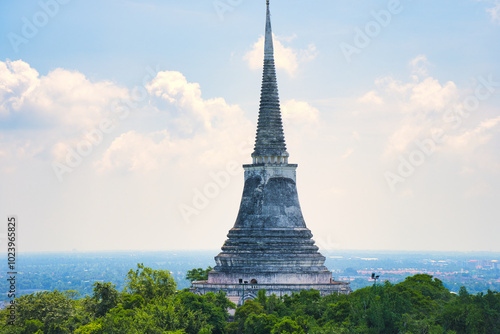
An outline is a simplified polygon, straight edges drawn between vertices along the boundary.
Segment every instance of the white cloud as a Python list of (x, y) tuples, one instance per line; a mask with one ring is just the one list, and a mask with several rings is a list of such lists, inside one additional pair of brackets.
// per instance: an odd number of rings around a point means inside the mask
[[(189, 83), (185, 77), (180, 72), (170, 71), (159, 72), (159, 73), (146, 87), (151, 95), (158, 97), (178, 108), (181, 116), (176, 121), (180, 123), (184, 120), (183, 126), (186, 127), (186, 118), (194, 117), (196, 120), (201, 121), (204, 130), (211, 130), (229, 122), (235, 122), (234, 115), (242, 116), (242, 112), (239, 107), (233, 105), (228, 105), (223, 98), (215, 98), (204, 100), (201, 96), (201, 90), (198, 83)], [(189, 132), (193, 132), (191, 127)]]
[(452, 81), (447, 82), (443, 85), (436, 79), (429, 77), (414, 86), (412, 89), (412, 93), (410, 99), (414, 107), (418, 108), (421, 111), (426, 113), (435, 111), (442, 112), (448, 107), (452, 106), (457, 100), (458, 94), (456, 85)]
[(314, 123), (318, 122), (319, 118), (319, 111), (304, 101), (296, 101), (294, 98), (283, 103), (281, 107), (284, 121), (287, 122), (300, 124), (309, 123)]
[[(171, 113), (170, 124), (165, 124), (167, 130), (158, 132), (140, 133), (134, 131), (128, 132), (115, 139), (100, 161), (95, 164), (101, 172), (108, 172), (117, 169), (123, 169), (135, 172), (139, 171), (144, 172), (162, 167), (171, 162), (179, 161), (183, 164), (218, 166), (227, 162), (228, 157), (237, 155), (242, 147), (247, 147), (254, 130), (250, 122), (245, 118), (242, 110), (237, 106), (227, 104), (223, 98), (203, 99), (199, 83), (190, 83), (181, 73), (173, 71), (164, 71), (159, 73), (146, 87), (152, 96), (153, 105), (158, 104), (153, 100), (156, 98), (166, 103)], [(155, 108), (158, 113), (164, 112), (165, 104)], [(179, 127), (183, 128), (178, 136), (172, 132), (178, 132)]]
[(409, 64), (412, 70), (413, 76), (416, 81), (420, 77), (425, 77), (429, 76), (428, 67), (430, 63), (425, 55), (418, 55), (418, 56), (411, 60)]
[(43, 122), (51, 127), (65, 127), (66, 132), (82, 131), (96, 125), (109, 111), (109, 105), (115, 99), (128, 97), (127, 91), (108, 81), (92, 82), (81, 73), (60, 69), (56, 69), (50, 72), (46, 76), (42, 76), (26, 62), (20, 60), (16, 61), (0, 62), (0, 113), (6, 116), (13, 116), (14, 112), (25, 118), (43, 119)]
[(392, 159), (395, 155), (400, 154), (408, 149), (408, 148), (414, 141), (416, 139), (420, 137), (425, 128), (421, 125), (417, 123), (412, 120), (405, 120), (394, 132), (388, 139), (385, 151), (384, 156), (389, 157)]
[[(281, 41), (286, 39), (278, 37), (273, 34), (274, 38), (273, 42), (274, 46), (276, 68), (285, 70), (292, 77), (296, 72), (300, 63), (308, 62), (314, 60), (318, 53), (315, 44), (309, 44), (307, 49), (296, 50), (290, 47), (284, 46)], [(251, 69), (261, 69), (262, 67), (264, 55), (264, 47), (265, 37), (261, 36), (257, 42), (252, 47), (252, 48), (244, 57)], [(287, 40), (290, 41), (293, 37)]]
[[(203, 99), (199, 84), (190, 82), (179, 72), (165, 71), (160, 73), (145, 86), (151, 95), (148, 109), (141, 108), (143, 114), (148, 112), (159, 116), (155, 120), (145, 119), (144, 123), (155, 122), (164, 115), (170, 113), (161, 131), (156, 123), (153, 131), (140, 131), (140, 127), (151, 128), (151, 124), (137, 124), (133, 131), (107, 134), (110, 145), (101, 157), (102, 152), (96, 153), (95, 146), (100, 145), (102, 141), (92, 147), (93, 156), (87, 159), (98, 160), (92, 164), (101, 172), (121, 169), (136, 172), (157, 169), (172, 161), (213, 166), (227, 162), (227, 157), (236, 156), (245, 146), (247, 152), (253, 137), (254, 127), (238, 106), (227, 104), (223, 98)], [(31, 158), (62, 162), (66, 161), (69, 152), (88, 140), (88, 132), (97, 129), (102, 120), (118, 121), (113, 111), (112, 104), (121, 99), (126, 99), (131, 95), (127, 89), (121, 88), (108, 81), (92, 82), (80, 73), (57, 68), (43, 77), (25, 61), (8, 62), (0, 62), (0, 104), (1, 116), (6, 123), (17, 116), (8, 135), (0, 136), (0, 160), (5, 161), (4, 168), (12, 168), (16, 165)], [(38, 131), (30, 130), (34, 125)]]
[(0, 158), (10, 156), (6, 160), (9, 165), (14, 166), (33, 158), (53, 159), (60, 161), (65, 157), (69, 149), (81, 141), (87, 133), (97, 127), (101, 121), (110, 115), (112, 103), (119, 99), (128, 97), (128, 91), (108, 81), (92, 82), (79, 72), (66, 70), (58, 68), (45, 75), (41, 75), (27, 63), (21, 60), (0, 62), (0, 116), (9, 130), (0, 140), (0, 144), (4, 153)]
[(26, 106), (43, 113), (44, 118), (49, 119), (64, 126), (69, 126), (73, 129), (85, 130), (96, 126), (103, 117), (110, 114), (110, 106), (112, 102), (120, 98), (128, 98), (128, 93), (126, 89), (117, 87), (116, 85), (108, 81), (92, 82), (81, 73), (69, 71), (62, 69), (56, 69), (40, 79), (40, 85), (38, 89), (34, 89)]
[[(401, 104), (400, 112), (415, 113), (423, 113), (427, 114), (433, 112), (444, 112), (450, 107), (457, 103), (459, 97), (459, 93), (455, 83), (449, 81), (442, 85), (437, 79), (430, 77), (423, 78), (420, 80), (403, 83), (391, 77), (386, 77), (375, 81), (379, 91), (368, 92), (362, 99), (369, 99), (373, 96), (377, 97), (377, 94), (386, 93), (387, 97), (381, 99), (386, 101), (390, 100)], [(371, 98), (373, 104), (374, 98)], [(359, 102), (366, 102), (362, 100)]]
[[(131, 171), (149, 171), (158, 169), (164, 159), (171, 154), (171, 149), (173, 145), (169, 140), (168, 134), (165, 131), (143, 135), (133, 131), (129, 131), (116, 138), (100, 160), (96, 165), (103, 171), (117, 169), (125, 169)], [(159, 141), (154, 138), (159, 136), (162, 138)]]
[(500, 24), (500, 2), (496, 2), (494, 6), (494, 7), (486, 9), (488, 10), (486, 11), (490, 14), (492, 22), (499, 24)]
[(443, 84), (436, 79), (430, 76), (428, 68), (430, 64), (425, 55), (420, 55), (409, 61), (411, 72), (411, 80), (407, 82), (402, 82), (389, 76), (378, 79), (375, 83), (378, 89), (367, 93), (363, 98), (372, 103), (376, 103), (376, 98), (372, 98), (373, 96), (378, 97), (378, 94), (386, 93), (387, 96), (386, 101), (392, 101), (402, 103), (400, 111), (407, 112), (429, 113), (434, 112), (442, 112), (457, 102), (459, 95), (458, 90), (454, 82), (449, 81)]
[(492, 7), (486, 8), (486, 11), (489, 15), (493, 23), (500, 24), (500, 1), (498, 0), (475, 0), (479, 2), (484, 2), (489, 4), (494, 7)]
[(302, 49), (298, 51), (299, 55), (298, 57), (299, 61), (300, 62), (308, 62), (314, 60), (317, 56), (319, 52), (318, 52), (316, 47), (314, 43), (310, 43), (307, 49)]
[(377, 90), (370, 92), (365, 96), (380, 94), (382, 99), (389, 102), (386, 110), (403, 116), (388, 139), (384, 155), (391, 158), (406, 151), (417, 140), (431, 138), (433, 133), (439, 129), (448, 128), (450, 124), (443, 124), (442, 116), (444, 112), (459, 104), (460, 95), (455, 83), (449, 81), (443, 84), (429, 75), (427, 68), (429, 63), (425, 55), (420, 55), (409, 62), (412, 71), (411, 80), (407, 82), (401, 82), (389, 76), (376, 81)]
[(7, 116), (18, 110), (22, 105), (25, 99), (25, 97), (39, 85), (39, 75), (37, 71), (33, 69), (26, 63), (21, 60), (13, 61), (8, 61), (4, 62), (0, 61), (0, 116)]
[(380, 105), (384, 103), (383, 99), (379, 96), (378, 96), (377, 92), (373, 90), (367, 93), (360, 98), (359, 98), (358, 102), (366, 104), (371, 104)]
[(466, 122), (463, 118), (460, 126), (456, 128), (457, 123), (448, 121), (450, 111), (463, 109), (463, 103), (474, 89), (464, 89), (460, 90), (454, 82), (450, 81), (443, 83), (430, 75), (428, 69), (429, 63), (425, 55), (420, 55), (409, 62), (411, 73), (408, 81), (401, 81), (389, 76), (376, 80), (376, 89), (369, 91), (356, 102), (367, 105), (368, 110), (380, 111), (376, 104), (384, 102), (383, 112), (389, 114), (391, 121), (383, 125), (387, 127), (388, 135), (383, 155), (385, 159), (394, 160), (398, 155), (410, 153), (416, 147), (416, 143), (433, 137), (436, 132), (444, 132), (445, 143), (438, 146), (437, 150), (445, 150), (457, 153), (465, 151), (469, 152), (475, 148), (486, 144), (491, 140), (498, 122), (498, 118), (491, 118), (474, 127), (474, 122)]
[(500, 116), (495, 118), (487, 119), (474, 128), (469, 130), (467, 130), (460, 134), (455, 136), (448, 136), (446, 139), (446, 144), (448, 145), (456, 151), (460, 152), (465, 153), (465, 151), (471, 151), (479, 146), (487, 144), (492, 138), (494, 134), (495, 130), (498, 131), (498, 126), (500, 123)]

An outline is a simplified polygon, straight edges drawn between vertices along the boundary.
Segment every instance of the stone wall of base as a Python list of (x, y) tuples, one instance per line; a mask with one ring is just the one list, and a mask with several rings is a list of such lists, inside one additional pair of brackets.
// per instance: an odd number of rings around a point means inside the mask
[(267, 296), (274, 294), (279, 297), (286, 295), (290, 295), (295, 292), (299, 292), (302, 290), (309, 290), (313, 289), (319, 291), (321, 296), (324, 296), (334, 294), (348, 294), (352, 292), (349, 283), (336, 281), (328, 284), (211, 284), (206, 281), (198, 281), (192, 283), (192, 287), (190, 291), (197, 294), (202, 295), (210, 292), (217, 293), (222, 290), (226, 293), (227, 297), (239, 297), (238, 305), (240, 305), (247, 300), (257, 298), (257, 291), (264, 289)]
[(252, 271), (248, 269), (248, 272), (240, 271), (234, 273), (228, 272), (218, 272), (213, 270), (209, 273), (208, 280), (208, 284), (222, 284), (226, 285), (237, 284), (241, 280), (249, 283), (254, 282), (265, 285), (285, 284), (290, 285), (290, 284), (301, 285), (315, 284), (320, 285), (329, 284), (332, 280), (332, 273), (326, 269), (322, 271), (308, 272), (297, 272), (290, 273), (284, 271), (280, 273), (277, 269), (271, 272), (256, 272), (256, 268)]

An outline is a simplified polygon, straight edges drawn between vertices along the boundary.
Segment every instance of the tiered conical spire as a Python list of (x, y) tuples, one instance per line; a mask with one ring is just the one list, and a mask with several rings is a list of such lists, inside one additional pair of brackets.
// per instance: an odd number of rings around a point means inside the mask
[(246, 299), (256, 298), (258, 290), (265, 290), (267, 295), (275, 294), (280, 296), (304, 290), (317, 289), (322, 296), (337, 293), (350, 293), (349, 285), (332, 281), (332, 273), (324, 265), (325, 257), (321, 255), (304, 220), (300, 206), (296, 184), (296, 164), (288, 164), (288, 158), (283, 131), (274, 61), (272, 34), (269, 7), (269, 0), (266, 0), (267, 6), (264, 66), (258, 126), (252, 164), (243, 165), (245, 172), (245, 182), (239, 211), (234, 226), (230, 230), (220, 252), (215, 258), (216, 266), (208, 274), (208, 281), (193, 282), (193, 292), (201, 294), (223, 290), (232, 298), (238, 297), (240, 306)]
[(265, 37), (264, 65), (262, 83), (258, 123), (255, 147), (253, 154), (253, 163), (264, 163), (281, 164), (288, 163), (288, 157), (283, 130), (275, 67), (274, 56), (273, 41), (269, 5), (269, 0), (267, 0), (267, 7)]
[(215, 258), (217, 265), (209, 275), (209, 283), (235, 283), (240, 278), (244, 279), (248, 278), (263, 283), (315, 283), (329, 284), (332, 275), (324, 265), (325, 258), (318, 252), (318, 248), (312, 239), (312, 233), (306, 226), (300, 206), (296, 186), (296, 164), (288, 164), (288, 158), (283, 131), (274, 61), (272, 34), (269, 7), (269, 1), (267, 1), (267, 9), (264, 66), (259, 116), (253, 164), (243, 166), (245, 170), (245, 183), (238, 216), (233, 228), (228, 232), (228, 238), (222, 248), (222, 252)]

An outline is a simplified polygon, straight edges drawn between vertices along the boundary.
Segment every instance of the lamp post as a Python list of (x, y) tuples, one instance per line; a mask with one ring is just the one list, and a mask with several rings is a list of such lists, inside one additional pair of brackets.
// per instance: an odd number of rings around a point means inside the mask
[(377, 279), (381, 276), (379, 275), (375, 275), (377, 274), (373, 273), (372, 272), (371, 277), (374, 281), (374, 287), (376, 287), (376, 283)]

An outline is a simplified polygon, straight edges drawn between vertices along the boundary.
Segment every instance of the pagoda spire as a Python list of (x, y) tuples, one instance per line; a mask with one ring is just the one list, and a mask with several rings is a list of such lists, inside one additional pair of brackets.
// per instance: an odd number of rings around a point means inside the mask
[(269, 6), (269, 0), (266, 0), (267, 8), (265, 34), (264, 64), (258, 122), (255, 146), (252, 156), (254, 164), (288, 164), (288, 155), (286, 148), (281, 115), (274, 57), (273, 39)]
[(319, 251), (305, 222), (301, 209), (298, 196), (296, 174), (297, 164), (289, 164), (283, 131), (275, 69), (269, 4), (267, 0), (267, 8), (264, 67), (255, 149), (252, 155), (254, 163), (243, 165), (244, 173), (244, 188), (237, 217), (233, 227), (229, 231), (220, 252), (215, 258), (216, 265), (208, 274), (208, 280), (192, 282), (192, 291), (197, 294), (217, 293), (222, 290), (227, 293), (228, 298), (239, 299), (238, 305), (242, 305), (246, 300), (256, 298), (259, 291), (265, 291), (267, 295), (289, 295), (301, 291), (317, 290), (321, 296), (343, 293), (350, 293), (349, 283), (333, 281), (332, 273), (325, 265), (325, 258)]

